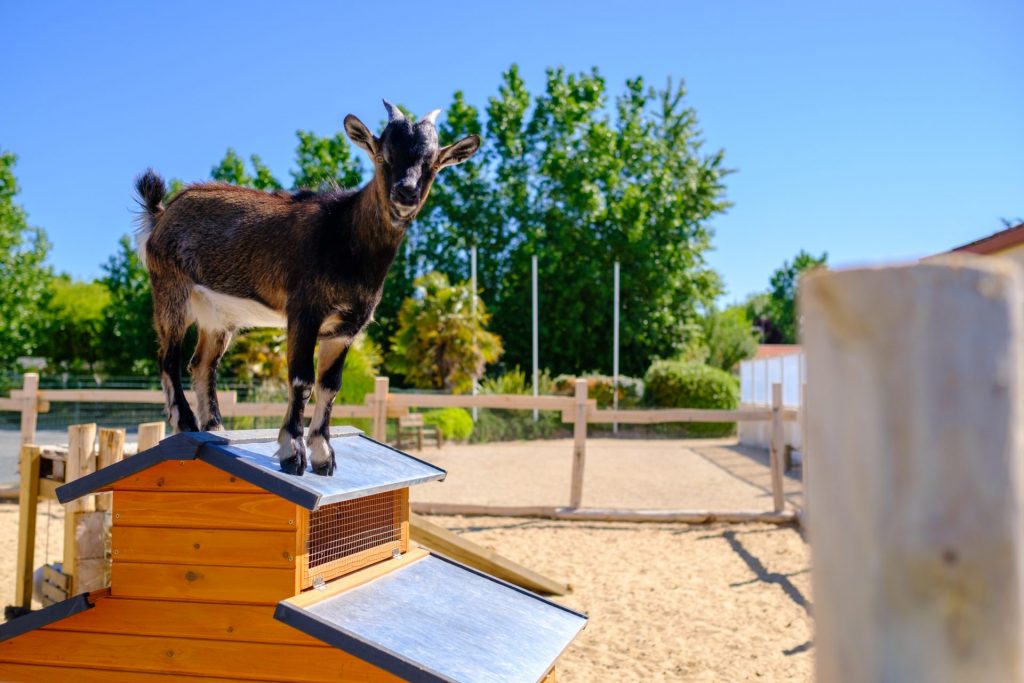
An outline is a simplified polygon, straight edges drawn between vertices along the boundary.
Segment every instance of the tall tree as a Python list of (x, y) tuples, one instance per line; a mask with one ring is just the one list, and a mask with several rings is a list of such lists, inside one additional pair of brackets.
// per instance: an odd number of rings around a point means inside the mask
[(97, 364), (105, 354), (106, 342), (104, 332), (106, 307), (110, 304), (110, 292), (102, 282), (82, 282), (73, 280), (67, 274), (53, 280), (52, 292), (42, 313), (44, 333), (39, 349), (47, 359), (50, 368), (73, 372), (87, 371), (91, 373), (98, 371)]
[(19, 192), (14, 170), (17, 158), (13, 153), (0, 150), (0, 281), (3, 285), (0, 289), (0, 369), (7, 370), (14, 368), (18, 357), (36, 353), (40, 338), (40, 315), (53, 275), (45, 262), (50, 246), (43, 229), (29, 226), (24, 209), (13, 201)]
[(103, 357), (105, 370), (111, 374), (154, 374), (156, 370), (156, 337), (153, 328), (153, 313), (149, 277), (138, 258), (130, 237), (126, 235), (120, 238), (117, 250), (102, 267), (105, 275), (99, 280), (109, 292), (110, 302), (104, 311), (104, 334)]
[(771, 328), (776, 331), (780, 343), (796, 343), (799, 335), (799, 323), (796, 307), (796, 296), (799, 279), (804, 273), (827, 265), (827, 252), (816, 257), (801, 249), (791, 262), (787, 261), (779, 268), (775, 270), (770, 280), (768, 305), (765, 317)]
[(362, 161), (354, 155), (343, 132), (338, 132), (331, 136), (319, 136), (312, 132), (300, 130), (296, 133), (298, 140), (296, 151), (297, 170), (292, 171), (293, 188), (308, 188), (315, 189), (326, 183), (332, 183), (344, 188), (355, 188), (361, 184), (363, 175)]

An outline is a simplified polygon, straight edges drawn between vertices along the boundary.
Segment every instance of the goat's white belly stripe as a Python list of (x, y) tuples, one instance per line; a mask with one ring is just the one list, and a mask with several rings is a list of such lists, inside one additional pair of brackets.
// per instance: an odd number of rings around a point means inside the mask
[(286, 327), (286, 319), (284, 315), (255, 301), (219, 293), (200, 285), (194, 285), (190, 299), (190, 306), (199, 326), (205, 329), (229, 329), (249, 327)]

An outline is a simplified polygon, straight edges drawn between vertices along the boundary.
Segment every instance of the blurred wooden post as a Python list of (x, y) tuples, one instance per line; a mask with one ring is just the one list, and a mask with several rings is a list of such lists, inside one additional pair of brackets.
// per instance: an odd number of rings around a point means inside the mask
[(39, 446), (23, 445), (20, 450), (20, 471), (19, 512), (15, 606), (19, 606), (27, 609), (31, 607), (34, 563), (34, 548), (39, 490), (40, 452)]
[(570, 508), (577, 508), (581, 507), (583, 487), (587, 429), (587, 380), (578, 378), (575, 383), (574, 443), (573, 456), (573, 464), (570, 499)]
[[(96, 435), (96, 423), (68, 426), (68, 447), (65, 466), (65, 482), (70, 482), (91, 471), (91, 458)], [(76, 591), (77, 558), (76, 533), (80, 515), (88, 509), (88, 496), (65, 504), (63, 564), (62, 573), (71, 577), (69, 587), (68, 595), (74, 595)]]
[(807, 442), (808, 436), (807, 429), (808, 423), (807, 400), (807, 385), (805, 380), (800, 386), (800, 403), (799, 416), (800, 442), (802, 490), (803, 491), (801, 516), (805, 519), (808, 513), (809, 508), (807, 491), (809, 486), (809, 468), (808, 447)]
[(389, 379), (386, 377), (379, 377), (375, 378), (373, 405), (374, 407), (374, 414), (372, 422), (372, 437), (376, 440), (382, 443), (386, 442), (387, 430), (387, 401), (389, 385)]
[[(113, 464), (123, 459), (126, 430), (122, 429), (103, 428), (99, 430), (97, 459), (96, 468), (98, 470)], [(95, 510), (111, 510), (111, 493), (96, 493)]]
[(778, 513), (785, 509), (784, 487), (784, 429), (782, 417), (782, 383), (772, 383), (771, 388), (771, 406), (772, 412), (769, 459), (774, 512)]
[(21, 444), (33, 444), (36, 440), (36, 435), (38, 411), (38, 397), (39, 377), (38, 373), (25, 373), (23, 377), (21, 419), (20, 426)]
[(808, 517), (815, 615), (816, 680), (838, 683), (870, 681), (954, 683), (1024, 680), (1024, 517), (1024, 322), (1021, 272), (1010, 262), (994, 257), (974, 260), (944, 258), (915, 265), (814, 274), (804, 279), (801, 295), (807, 368), (808, 452), (814, 454), (813, 477), (807, 489), (813, 513)]
[(165, 432), (165, 422), (161, 421), (159, 422), (141, 423), (138, 427), (138, 447), (137, 452), (140, 453), (157, 445), (163, 440)]

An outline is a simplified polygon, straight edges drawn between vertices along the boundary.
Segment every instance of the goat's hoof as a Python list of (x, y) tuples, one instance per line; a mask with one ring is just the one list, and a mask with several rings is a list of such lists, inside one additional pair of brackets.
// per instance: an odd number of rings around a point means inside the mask
[(333, 448), (325, 438), (320, 437), (310, 441), (311, 458), (312, 462), (312, 471), (316, 474), (323, 476), (332, 476), (336, 469), (335, 453)]
[(280, 463), (282, 471), (288, 474), (292, 474), (298, 476), (302, 476), (306, 470), (307, 462), (305, 447), (301, 437), (296, 438), (292, 438), (287, 441), (290, 447), (291, 456), (284, 459)]

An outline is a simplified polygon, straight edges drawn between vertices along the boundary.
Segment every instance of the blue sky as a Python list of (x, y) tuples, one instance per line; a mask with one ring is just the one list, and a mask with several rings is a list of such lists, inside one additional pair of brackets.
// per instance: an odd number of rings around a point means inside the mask
[(685, 79), (709, 148), (725, 148), (733, 210), (717, 219), (711, 264), (723, 274), (730, 301), (765, 288), (771, 271), (801, 248), (828, 253), (833, 264), (900, 260), (941, 251), (1000, 229), (999, 219), (1024, 216), (1024, 2), (822, 2), (818, 1), (580, 2), (199, 3), (14, 3), (0, 5), (0, 31), (6, 54), (0, 101), (0, 147), (19, 154), (20, 201), (53, 241), (52, 265), (79, 277), (96, 277), (119, 236), (131, 229), (132, 177), (150, 164), (168, 177), (202, 180), (230, 145), (244, 155), (258, 152), (280, 178), (288, 178), (298, 128), (333, 134), (350, 111), (371, 123), (383, 118), (382, 95), (422, 113), (447, 103), (457, 88), (481, 108), (496, 89), (501, 71), (518, 62), (532, 92), (542, 88), (545, 66), (562, 65), (575, 72), (598, 65), (614, 95), (627, 77), (639, 75), (658, 85), (669, 76)]

